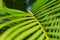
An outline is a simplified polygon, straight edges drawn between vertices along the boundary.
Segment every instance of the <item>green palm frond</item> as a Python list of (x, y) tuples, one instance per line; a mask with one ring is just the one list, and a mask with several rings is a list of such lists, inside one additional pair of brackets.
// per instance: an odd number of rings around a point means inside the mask
[(6, 7), (2, 9), (2, 11), (0, 13), (0, 40), (60, 40), (60, 0), (44, 0), (40, 1), (42, 0), (37, 0), (34, 4), (31, 10), (29, 11), (27, 12), (29, 13), (17, 10), (11, 9), (6, 8)]
[[(60, 31), (59, 32), (60, 28), (60, 1), (58, 0), (44, 0), (40, 1), (42, 0), (37, 0), (37, 1), (34, 6), (33, 6), (31, 10), (33, 13), (33, 14), (39, 21), (43, 26), (44, 29), (47, 35), (47, 36), (45, 34), (46, 38), (48, 36), (50, 39), (53, 40), (60, 40)], [(37, 6), (37, 7), (36, 8), (36, 6)], [(58, 39), (58, 38), (59, 38), (59, 39)]]

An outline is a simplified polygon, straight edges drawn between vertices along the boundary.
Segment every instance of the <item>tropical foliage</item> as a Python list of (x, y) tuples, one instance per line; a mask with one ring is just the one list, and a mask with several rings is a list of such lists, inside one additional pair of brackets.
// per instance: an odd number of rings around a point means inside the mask
[(17, 10), (6, 8), (7, 7), (1, 8), (0, 13), (0, 40), (60, 40), (60, 0), (37, 0), (34, 4), (31, 10), (27, 12), (25, 12)]
[(8, 8), (21, 10), (24, 11), (26, 11), (26, 9), (30, 4), (30, 6), (37, 0), (3, 0), (4, 4), (5, 3)]

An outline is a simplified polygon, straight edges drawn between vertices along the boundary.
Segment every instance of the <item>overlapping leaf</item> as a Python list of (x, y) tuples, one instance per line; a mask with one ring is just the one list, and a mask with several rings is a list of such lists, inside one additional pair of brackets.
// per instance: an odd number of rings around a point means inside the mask
[[(38, 0), (33, 7), (32, 10), (31, 10), (34, 15), (39, 21), (43, 26), (45, 31), (47, 34), (47, 35), (50, 39), (51, 40), (60, 40), (60, 1), (58, 0), (41, 0), (43, 1)], [(39, 3), (40, 2), (42, 3)], [(36, 8), (36, 6), (37, 6), (37, 7)]]

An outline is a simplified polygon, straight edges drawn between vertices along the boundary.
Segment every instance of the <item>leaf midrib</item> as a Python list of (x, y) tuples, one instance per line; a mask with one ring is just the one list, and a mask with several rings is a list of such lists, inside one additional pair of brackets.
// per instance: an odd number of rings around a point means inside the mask
[(44, 33), (44, 35), (45, 35), (47, 39), (45, 40), (50, 40), (50, 39), (47, 34), (42, 25), (39, 21), (33, 14), (31, 11), (28, 11), (35, 19), (41, 28)]

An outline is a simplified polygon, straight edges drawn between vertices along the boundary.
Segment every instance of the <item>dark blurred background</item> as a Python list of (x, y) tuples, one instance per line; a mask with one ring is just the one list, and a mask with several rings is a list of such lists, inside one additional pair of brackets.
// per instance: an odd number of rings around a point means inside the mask
[(32, 4), (37, 0), (3, 0), (4, 4), (5, 2), (6, 7), (13, 9), (22, 10), (22, 11), (26, 11), (26, 9), (28, 6), (32, 6)]

